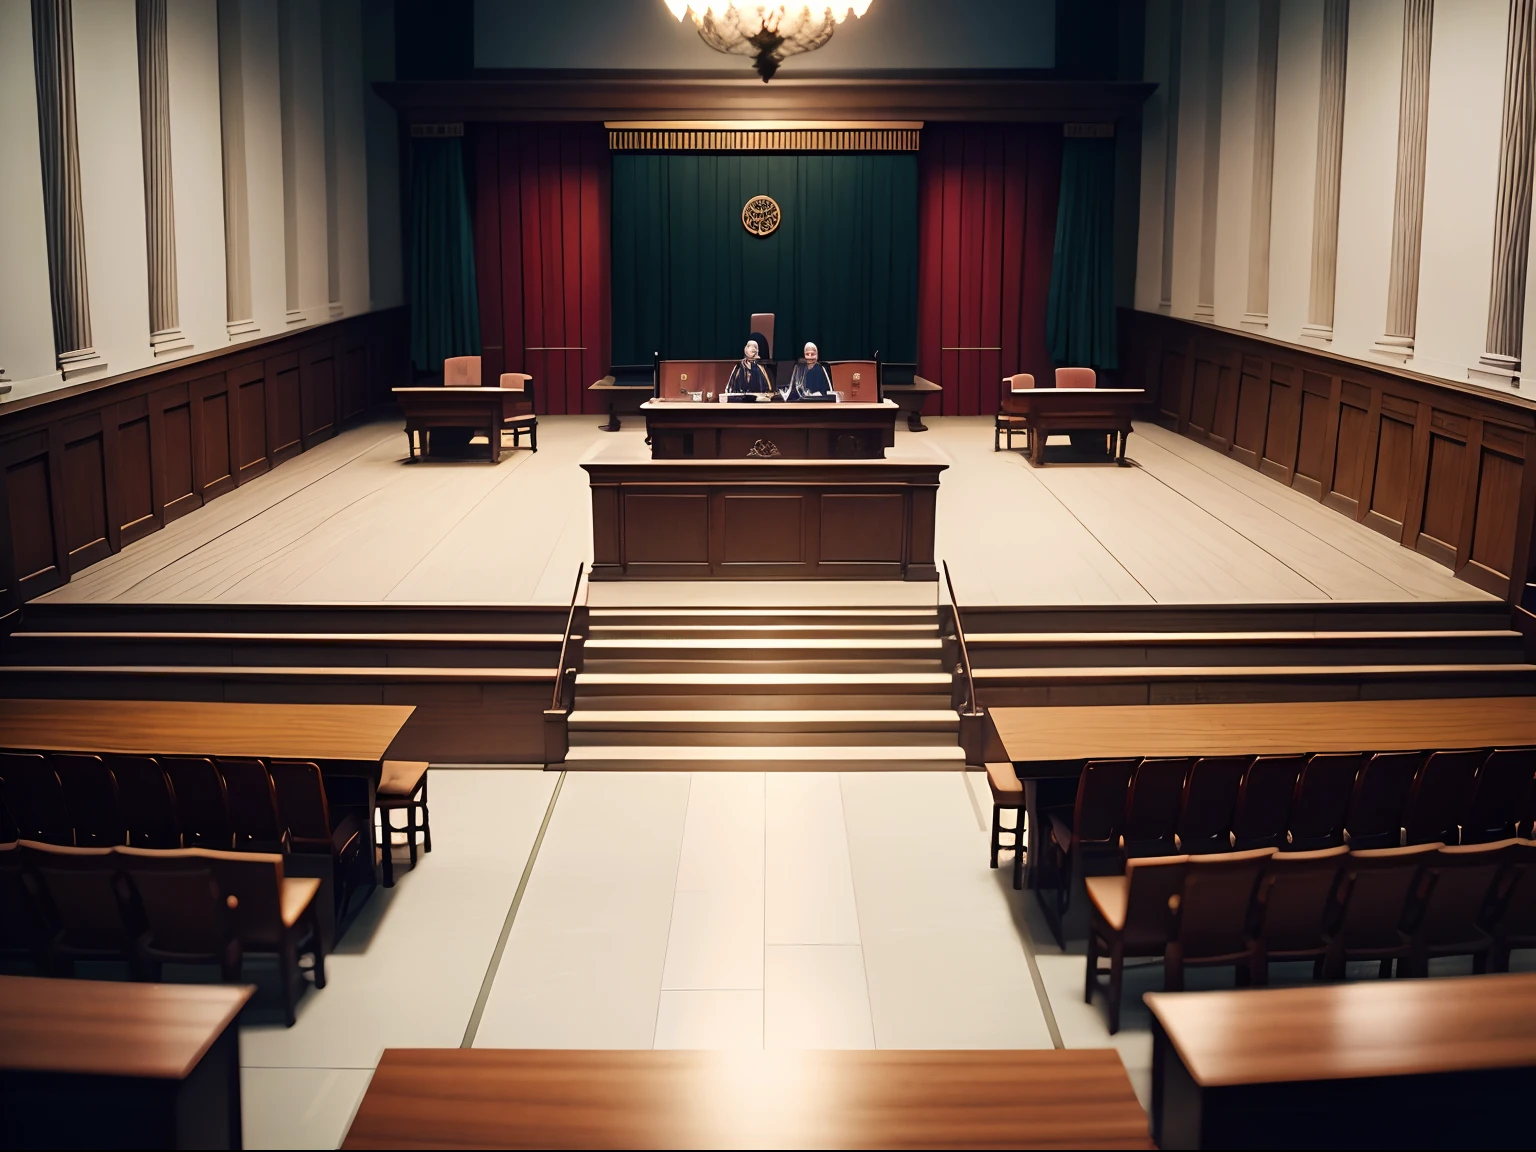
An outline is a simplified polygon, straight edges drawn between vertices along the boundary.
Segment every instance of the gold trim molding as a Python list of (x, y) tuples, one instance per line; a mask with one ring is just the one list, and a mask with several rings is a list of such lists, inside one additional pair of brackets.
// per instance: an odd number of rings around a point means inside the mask
[(888, 122), (802, 125), (768, 122), (743, 122), (730, 124), (694, 122), (636, 124), (611, 122), (606, 125), (611, 152), (916, 152), (919, 146), (921, 122)]

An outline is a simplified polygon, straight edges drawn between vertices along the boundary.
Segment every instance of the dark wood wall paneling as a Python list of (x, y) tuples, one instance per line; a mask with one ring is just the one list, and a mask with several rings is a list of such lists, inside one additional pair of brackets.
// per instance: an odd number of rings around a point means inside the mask
[(1531, 544), (1536, 518), (1536, 405), (1234, 332), (1146, 312), (1120, 311), (1121, 360), (1131, 384), (1148, 388), (1161, 422), (1443, 564), (1474, 586), (1517, 602), (1536, 568)]
[(0, 537), (0, 613), (66, 582), (72, 575), (331, 436), (341, 424), (388, 400), (388, 388), (407, 380), (404, 309), (393, 309), (347, 319), (46, 396), (0, 408)]

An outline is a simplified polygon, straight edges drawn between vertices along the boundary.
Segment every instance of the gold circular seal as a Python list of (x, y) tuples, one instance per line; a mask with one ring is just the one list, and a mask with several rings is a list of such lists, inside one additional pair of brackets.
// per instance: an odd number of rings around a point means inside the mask
[(776, 201), (768, 195), (755, 195), (749, 199), (743, 207), (741, 217), (744, 228), (754, 236), (766, 237), (777, 229), (781, 221), (781, 210)]

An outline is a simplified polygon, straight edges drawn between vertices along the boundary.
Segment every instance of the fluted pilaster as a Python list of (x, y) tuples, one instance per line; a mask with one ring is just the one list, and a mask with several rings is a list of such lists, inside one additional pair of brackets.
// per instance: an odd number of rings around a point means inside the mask
[(1307, 321), (1302, 334), (1321, 339), (1331, 339), (1333, 331), (1337, 265), (1337, 252), (1348, 36), (1349, 0), (1325, 0), (1322, 43), (1310, 285)]
[(1165, 105), (1165, 168), (1159, 306), (1166, 308), (1171, 306), (1174, 264), (1174, 232), (1177, 180), (1178, 135), (1182, 62), (1182, 22), (1183, 0), (1170, 0), (1169, 51), (1168, 75)]
[(1426, 164), (1433, 9), (1433, 0), (1405, 0), (1391, 259), (1385, 328), (1376, 351), (1407, 358), (1414, 348), (1420, 263)]
[(1520, 372), (1532, 201), (1533, 139), (1536, 129), (1536, 0), (1510, 0), (1504, 78), (1500, 157), (1494, 227), (1493, 254), (1486, 345), (1481, 364), (1500, 372), (1514, 374)]
[(300, 302), (298, 214), (297, 129), (297, 80), (292, 41), (293, 34), (292, 0), (278, 0), (280, 119), (284, 220), (285, 286), (286, 320), (288, 324), (301, 323), (305, 319)]
[(226, 319), (228, 336), (235, 337), (259, 331), (253, 317), (250, 270), (250, 244), (241, 21), (241, 0), (218, 0), (218, 23), (221, 133), (226, 261)]
[(1267, 327), (1271, 239), (1279, 18), (1279, 0), (1260, 0), (1255, 82), (1255, 99), (1249, 245), (1244, 323), (1258, 327)]
[(166, 0), (136, 0), (140, 99), (149, 300), (150, 341), (153, 354), (161, 356), (188, 350), (191, 346), (180, 331), (177, 277), (168, 72)]
[(106, 368), (106, 362), (92, 347), (76, 113), (71, 0), (32, 0), (32, 26), (41, 160), (53, 327), (58, 366), (66, 379)]
[(327, 250), (327, 297), (329, 314), (334, 318), (343, 312), (341, 276), (338, 137), (336, 123), (335, 71), (336, 64), (334, 19), (335, 7), (322, 1), (321, 11), (322, 33), (322, 68)]
[(1225, 16), (1225, 5), (1218, 0), (1209, 5), (1207, 30), (1202, 163), (1201, 233), (1199, 281), (1195, 319), (1214, 319), (1216, 246), (1218, 214)]

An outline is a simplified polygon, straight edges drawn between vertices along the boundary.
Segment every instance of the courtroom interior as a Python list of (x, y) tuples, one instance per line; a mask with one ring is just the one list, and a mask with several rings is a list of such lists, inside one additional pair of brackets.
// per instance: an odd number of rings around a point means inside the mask
[(1536, 163), (1536, 0), (0, 0), (0, 1147), (1528, 1147), (1536, 1042), (1536, 388), (1525, 376)]

